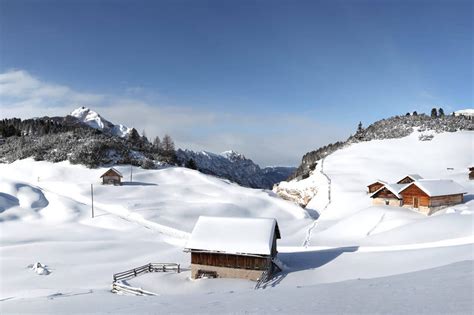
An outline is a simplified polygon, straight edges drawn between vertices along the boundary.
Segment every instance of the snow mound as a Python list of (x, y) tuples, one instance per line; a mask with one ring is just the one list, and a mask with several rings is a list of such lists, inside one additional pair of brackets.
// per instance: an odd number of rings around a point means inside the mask
[(47, 266), (42, 264), (39, 262), (38, 262), (34, 264), (29, 266), (36, 274), (41, 275), (48, 275), (51, 273), (47, 267)]
[(0, 193), (0, 213), (1, 213), (13, 207), (19, 206), (19, 199), (9, 194), (4, 193)]

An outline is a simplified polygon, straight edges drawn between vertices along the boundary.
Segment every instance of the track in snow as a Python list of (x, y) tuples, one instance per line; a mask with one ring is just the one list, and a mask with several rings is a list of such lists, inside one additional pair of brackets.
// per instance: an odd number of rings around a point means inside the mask
[[(320, 173), (327, 179), (328, 187), (328, 201), (324, 208), (323, 207), (323, 211), (327, 209), (331, 202), (331, 180), (329, 176), (324, 172), (324, 159), (325, 161), (324, 157), (321, 161), (321, 166)], [(312, 232), (315, 227), (317, 223), (317, 219), (315, 219), (308, 229), (305, 240), (304, 239), (303, 246), (308, 248), (312, 234)]]
[[(356, 252), (382, 252), (393, 251), (416, 250), (424, 249), (445, 247), (467, 245), (474, 245), (474, 236), (466, 236), (468, 237), (455, 238), (432, 242), (418, 243), (398, 245), (376, 246), (360, 246), (356, 245), (352, 246), (343, 246), (346, 248), (357, 248)], [(334, 250), (338, 250), (342, 247), (322, 246), (306, 246), (303, 250), (306, 251), (319, 251)], [(279, 246), (279, 252), (284, 253), (300, 252), (303, 248), (300, 246)]]

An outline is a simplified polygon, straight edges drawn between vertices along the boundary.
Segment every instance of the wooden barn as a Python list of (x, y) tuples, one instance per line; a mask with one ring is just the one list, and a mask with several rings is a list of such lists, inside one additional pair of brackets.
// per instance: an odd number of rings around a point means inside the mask
[(408, 184), (418, 180), (420, 180), (424, 178), (417, 174), (409, 174), (397, 182), (397, 184)]
[(101, 176), (102, 180), (102, 184), (107, 185), (122, 185), (122, 184), (121, 180), (123, 176), (122, 175), (120, 172), (113, 168), (111, 168), (108, 170)]
[(470, 180), (474, 180), (474, 167), (470, 167), (469, 170), (469, 178)]
[(399, 194), (402, 198), (402, 206), (414, 209), (422, 213), (429, 215), (445, 207), (461, 203), (463, 202), (463, 196), (466, 192), (462, 186), (451, 180), (429, 179), (423, 179), (411, 183), (407, 185), (399, 191)]
[(386, 184), (386, 182), (379, 180), (376, 181), (372, 183), (367, 186), (368, 190), (368, 193), (373, 193), (380, 189), (382, 187)]
[(380, 205), (401, 206), (402, 204), (402, 198), (399, 194), (400, 189), (404, 188), (407, 184), (385, 184), (374, 192), (370, 197), (373, 198), (372, 204), (376, 205)]
[(193, 279), (204, 277), (241, 278), (256, 281), (261, 278), (264, 272), (273, 273), (279, 269), (273, 261), (277, 253), (277, 239), (281, 238), (279, 229), (276, 219), (270, 218), (246, 218), (224, 217), (212, 217), (200, 216), (186, 245), (185, 252), (191, 252), (191, 275)]

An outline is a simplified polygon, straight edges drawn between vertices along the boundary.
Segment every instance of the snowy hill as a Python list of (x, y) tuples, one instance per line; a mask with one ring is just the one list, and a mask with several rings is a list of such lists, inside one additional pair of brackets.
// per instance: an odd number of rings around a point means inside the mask
[(454, 112), (455, 115), (458, 116), (474, 117), (474, 109), (465, 109), (463, 110), (459, 110)]
[[(320, 215), (308, 243), (313, 244), (353, 244), (355, 239), (363, 243), (382, 242), (411, 243), (415, 234), (417, 240), (438, 240), (448, 237), (461, 237), (472, 232), (472, 219), (474, 186), (468, 178), (468, 168), (474, 164), (474, 131), (464, 131), (437, 134), (431, 141), (420, 141), (419, 136), (423, 133), (417, 131), (406, 137), (398, 139), (375, 140), (366, 142), (355, 143), (337, 151), (318, 162), (316, 167), (306, 179), (279, 183), (273, 190), (287, 199), (292, 199), (306, 206), (308, 210), (316, 212)], [(385, 206), (373, 207), (366, 191), (367, 185), (380, 178), (394, 183), (408, 174), (419, 174), (426, 178), (452, 179), (462, 185), (468, 193), (465, 197), (467, 203), (455, 206), (441, 214), (426, 218), (417, 213), (404, 209)], [(301, 196), (309, 196), (306, 200), (302, 200)], [(438, 228), (443, 224), (443, 230)]]
[[(472, 313), (472, 284), (474, 189), (467, 180), (466, 167), (472, 164), (472, 132), (439, 133), (430, 141), (419, 141), (417, 132), (405, 138), (355, 143), (328, 156), (307, 179), (282, 184), (297, 190), (313, 187), (317, 193), (305, 209), (282, 199), (272, 192), (245, 188), (221, 179), (188, 169), (173, 167), (157, 170), (144, 170), (133, 166), (133, 182), (129, 182), (130, 166), (117, 166), (125, 181), (124, 186), (101, 186), (99, 177), (107, 168), (91, 169), (67, 162), (53, 163), (28, 159), (0, 165), (0, 274), (2, 281), (0, 296), (2, 313), (45, 312), (49, 313), (136, 312), (150, 313), (156, 311), (185, 313), (252, 312), (311, 313), (323, 306), (327, 313), (353, 312), (358, 313), (384, 312), (395, 313)], [(190, 279), (190, 257), (182, 250), (199, 215), (277, 218), (282, 237), (278, 242), (278, 258), (285, 269), (262, 290), (254, 291), (254, 282), (232, 279)], [(419, 173), (425, 177), (441, 177), (455, 180), (467, 188), (466, 203), (452, 207), (429, 217), (404, 209), (371, 206), (364, 187), (377, 177), (392, 181), (408, 173)], [(142, 265), (149, 262), (176, 262), (182, 265), (182, 273), (151, 273), (129, 280), (127, 284), (153, 292), (159, 296), (131, 296), (111, 294), (110, 289), (112, 274)], [(94, 184), (94, 202), (95, 218), (91, 218), (90, 183)], [(351, 292), (343, 304), (339, 298)], [(316, 212), (321, 212), (317, 221), (312, 220)], [(30, 268), (39, 261), (41, 268)]]
[(285, 180), (294, 172), (295, 168), (291, 167), (273, 167), (261, 168), (251, 160), (246, 158), (245, 156), (232, 150), (223, 152), (219, 154), (206, 151), (196, 152), (189, 150), (182, 150), (180, 149), (176, 152), (178, 160), (182, 164), (186, 164), (186, 162), (192, 159), (196, 164), (198, 170), (204, 173), (209, 174), (228, 179), (241, 185), (253, 188), (264, 188), (271, 189), (275, 183)]
[(132, 129), (120, 124), (114, 124), (105, 119), (97, 113), (93, 111), (86, 107), (82, 106), (74, 110), (69, 115), (76, 118), (81, 122), (95, 129), (100, 130), (106, 133), (120, 137), (127, 137), (130, 133)]
[(305, 154), (302, 158), (301, 163), (291, 178), (306, 178), (314, 169), (318, 161), (342, 148), (354, 143), (377, 140), (404, 138), (416, 131), (422, 132), (418, 134), (420, 140), (427, 141), (431, 140), (436, 134), (446, 132), (455, 132), (461, 130), (474, 130), (474, 123), (470, 117), (463, 115), (454, 115), (433, 117), (423, 114), (412, 115), (408, 114), (403, 116), (396, 116), (374, 122), (364, 129), (361, 125), (354, 135), (349, 136), (347, 140), (329, 144)]

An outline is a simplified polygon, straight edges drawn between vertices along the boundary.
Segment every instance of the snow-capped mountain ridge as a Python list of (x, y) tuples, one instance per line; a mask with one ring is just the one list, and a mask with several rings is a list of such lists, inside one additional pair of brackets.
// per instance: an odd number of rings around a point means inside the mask
[(222, 156), (232, 161), (240, 160), (244, 160), (246, 159), (245, 156), (233, 150), (228, 150), (221, 153), (219, 154)]
[(125, 137), (129, 135), (132, 129), (125, 126), (121, 124), (115, 124), (105, 119), (101, 115), (94, 111), (84, 106), (82, 106), (70, 112), (70, 116), (77, 118), (81, 122), (95, 129), (98, 129), (104, 132), (109, 133), (113, 135), (121, 137)]
[(179, 149), (176, 153), (180, 163), (185, 164), (192, 159), (195, 162), (197, 167), (201, 172), (225, 178), (247, 187), (258, 188), (271, 188), (274, 184), (286, 179), (294, 172), (295, 167), (278, 167), (262, 168), (251, 160), (236, 151), (230, 150), (218, 154), (207, 151), (196, 152), (191, 150), (183, 150)]

